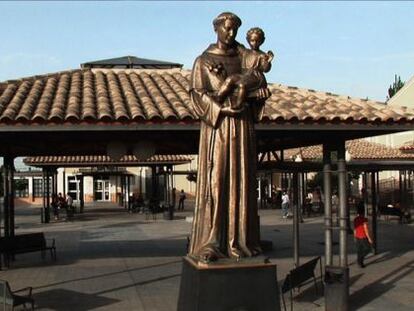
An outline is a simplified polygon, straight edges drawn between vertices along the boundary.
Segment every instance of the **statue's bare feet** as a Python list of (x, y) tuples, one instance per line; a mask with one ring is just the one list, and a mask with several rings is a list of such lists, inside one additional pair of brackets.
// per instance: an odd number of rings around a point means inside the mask
[(229, 256), (232, 258), (236, 258), (234, 259), (238, 260), (243, 257), (244, 257), (244, 253), (240, 250), (236, 248), (235, 249), (234, 247), (230, 249), (230, 251)]
[(209, 248), (205, 248), (204, 250), (200, 252), (199, 256), (200, 260), (206, 263), (208, 263), (213, 262), (218, 260), (219, 256), (213, 249)]

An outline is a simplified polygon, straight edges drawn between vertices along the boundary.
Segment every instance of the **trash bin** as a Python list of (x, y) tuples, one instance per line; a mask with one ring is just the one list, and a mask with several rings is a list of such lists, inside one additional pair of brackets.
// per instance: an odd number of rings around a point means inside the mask
[(325, 285), (325, 311), (348, 311), (349, 289), (349, 267), (326, 266), (324, 279)]

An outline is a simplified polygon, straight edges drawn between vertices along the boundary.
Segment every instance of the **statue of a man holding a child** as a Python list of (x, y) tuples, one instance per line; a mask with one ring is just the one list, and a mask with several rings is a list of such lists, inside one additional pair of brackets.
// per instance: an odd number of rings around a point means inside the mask
[(259, 48), (264, 41), (264, 32), (259, 28), (251, 28), (246, 36), (251, 49), (246, 48), (235, 40), (241, 21), (234, 13), (222, 13), (213, 22), (218, 42), (210, 45), (195, 61), (191, 79), (190, 92), (194, 108), (201, 121), (198, 170), (195, 212), (189, 254), (192, 257), (207, 263), (224, 258), (252, 257), (261, 253), (259, 237), (259, 223), (257, 210), (256, 185), (256, 141), (254, 125), (261, 117), (265, 101), (270, 95), (264, 74), (270, 70), (273, 52), (264, 53)]

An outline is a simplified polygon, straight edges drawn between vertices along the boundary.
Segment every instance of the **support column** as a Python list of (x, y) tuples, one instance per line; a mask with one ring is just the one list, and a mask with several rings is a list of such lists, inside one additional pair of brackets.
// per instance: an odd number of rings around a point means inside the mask
[(339, 207), (339, 266), (327, 265), (325, 267), (325, 310), (329, 311), (333, 310), (338, 311), (349, 311), (349, 271), (347, 253), (347, 202), (346, 179), (345, 150), (345, 142), (341, 140), (337, 146), (338, 185)]
[(294, 263), (295, 267), (298, 267), (300, 263), (299, 256), (299, 214), (298, 185), (298, 173), (294, 173), (293, 176), (293, 192), (292, 190), (293, 196), (293, 209), (292, 207), (293, 213), (293, 238), (294, 258)]
[(45, 197), (46, 202), (45, 215), (45, 223), (49, 223), (50, 221), (50, 199), (50, 171), (47, 167), (46, 170), (46, 178), (45, 193), (46, 199)]
[(374, 250), (374, 254), (378, 253), (377, 252), (377, 197), (376, 176), (376, 172), (371, 172), (371, 179), (372, 199), (372, 214), (371, 212), (372, 222), (373, 242), (372, 246)]
[(128, 211), (131, 207), (130, 205), (131, 201), (130, 203), (130, 198), (131, 182), (131, 176), (129, 175), (127, 175), (127, 201)]
[(83, 213), (84, 207), (84, 175), (82, 175), (80, 176), (79, 189), (80, 209), (79, 213)]
[(365, 217), (367, 217), (368, 213), (368, 201), (369, 203), (368, 196), (368, 174), (369, 173), (365, 172), (363, 174), (363, 188), (364, 190), (362, 194), (363, 195), (363, 199), (365, 210)]
[(63, 167), (62, 175), (62, 179), (63, 183), (62, 181), (63, 189), (63, 195), (65, 198), (67, 193), (66, 188), (66, 175), (65, 170)]
[(31, 192), (32, 202), (36, 201), (35, 200), (35, 189), (34, 191), (35, 187), (35, 183), (34, 180), (35, 180), (34, 176), (31, 177), (32, 183)]
[(402, 172), (400, 169), (399, 174), (399, 203), (401, 204), (403, 197), (402, 182)]
[(347, 174), (345, 162), (345, 144), (343, 141), (338, 147), (338, 159), (337, 163), (338, 167), (338, 184), (339, 206), (339, 225), (340, 229), (339, 236), (339, 251), (340, 267), (348, 267), (347, 248), (347, 217), (350, 217), (347, 214), (347, 202), (346, 179), (346, 174)]
[(9, 238), (10, 234), (10, 201), (9, 197), (10, 193), (10, 184), (9, 182), (10, 168), (8, 164), (9, 162), (9, 158), (10, 157), (6, 156), (3, 159), (4, 164), (3, 167), (3, 183), (4, 199), (3, 197), (4, 205), (3, 203), (4, 207), (3, 213), (4, 217), (4, 236)]
[(57, 173), (57, 169), (55, 168), (53, 168), (52, 173), (53, 187), (52, 185), (53, 190), (53, 194), (57, 195), (58, 193), (58, 188)]
[(46, 170), (43, 166), (42, 168), (42, 201), (43, 203), (41, 213), (41, 223), (46, 223)]
[(157, 184), (156, 166), (152, 166), (151, 168), (152, 172), (151, 176), (152, 178), (152, 192), (151, 196), (153, 200), (156, 199), (157, 195)]
[(9, 231), (9, 235), (13, 237), (15, 234), (15, 215), (14, 190), (14, 157), (8, 157), (5, 159), (9, 163), (5, 164), (9, 167), (9, 174), (8, 178), (9, 188), (9, 193), (8, 197), (9, 201), (9, 226), (10, 224)]
[(324, 197), (324, 202), (325, 224), (325, 265), (333, 265), (332, 237), (332, 211), (331, 176), (331, 151), (327, 145), (323, 145), (323, 175)]

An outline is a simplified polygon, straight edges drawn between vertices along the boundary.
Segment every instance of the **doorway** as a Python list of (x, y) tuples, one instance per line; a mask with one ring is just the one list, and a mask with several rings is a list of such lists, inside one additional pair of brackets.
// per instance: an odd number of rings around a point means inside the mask
[(110, 201), (110, 185), (109, 178), (95, 177), (94, 180), (94, 200), (97, 201), (104, 201), (102, 202)]

